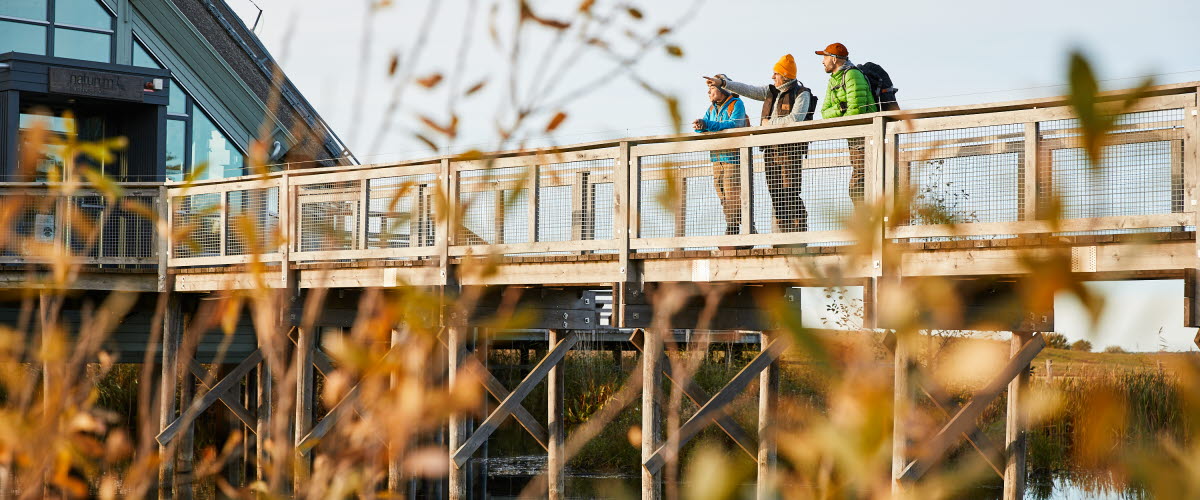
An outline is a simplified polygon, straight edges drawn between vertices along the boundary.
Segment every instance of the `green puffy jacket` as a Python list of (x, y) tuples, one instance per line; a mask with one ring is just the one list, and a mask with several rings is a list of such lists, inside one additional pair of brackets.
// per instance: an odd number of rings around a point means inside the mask
[(856, 69), (847, 69), (852, 67), (848, 64), (831, 74), (821, 112), (824, 119), (868, 113), (878, 111), (870, 86), (862, 72)]

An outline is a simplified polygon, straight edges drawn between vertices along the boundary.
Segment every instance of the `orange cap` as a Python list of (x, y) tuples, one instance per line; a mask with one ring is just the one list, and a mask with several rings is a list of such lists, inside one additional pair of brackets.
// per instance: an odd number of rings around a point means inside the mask
[(842, 43), (832, 43), (826, 47), (823, 51), (815, 51), (815, 54), (820, 55), (828, 55), (843, 58), (848, 57), (848, 50)]
[(782, 57), (779, 60), (773, 67), (773, 72), (781, 75), (786, 79), (796, 79), (796, 66), (792, 54), (787, 54)]

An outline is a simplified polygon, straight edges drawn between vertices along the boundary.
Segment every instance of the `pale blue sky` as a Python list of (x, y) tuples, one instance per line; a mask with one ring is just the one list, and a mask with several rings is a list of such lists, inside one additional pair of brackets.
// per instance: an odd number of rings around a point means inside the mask
[[(685, 55), (678, 59), (657, 48), (634, 67), (640, 76), (680, 100), (686, 121), (700, 116), (706, 105), (701, 75), (721, 72), (741, 80), (766, 83), (773, 63), (785, 52), (795, 55), (799, 80), (823, 90), (825, 82), (815, 51), (836, 40), (847, 45), (855, 62), (875, 61), (887, 68), (900, 90), (899, 99), (906, 108), (989, 102), (1062, 94), (1067, 54), (1076, 46), (1090, 55), (1101, 79), (1124, 79), (1105, 83), (1109, 87), (1130, 86), (1139, 75), (1158, 74), (1160, 83), (1200, 80), (1200, 51), (1196, 51), (1200, 1), (1145, 0), (1141, 2), (1024, 0), (1004, 2), (950, 1), (860, 2), (851, 10), (842, 3), (753, 0), (722, 2), (704, 1), (694, 19), (666, 39), (682, 47)], [(369, 19), (374, 32), (367, 54), (359, 51), (368, 2), (356, 0), (334, 3), (316, 0), (254, 0), (265, 10), (258, 33), (284, 66), (290, 78), (365, 163), (431, 155), (412, 135), (418, 113), (444, 120), (448, 85), (463, 89), (481, 80), (489, 81), (484, 90), (462, 103), (459, 145), (495, 146), (497, 138), (493, 122), (505, 107), (506, 53), (493, 48), (486, 31), (489, 2), (440, 1), (426, 49), (415, 63), (417, 76), (466, 68), (463, 78), (430, 91), (409, 89), (398, 115), (382, 116), (393, 85), (386, 72), (390, 53), (412, 47), (429, 3), (398, 0)], [(1161, 325), (1172, 349), (1191, 349), (1195, 329), (1182, 329), (1182, 282), (1096, 283), (1113, 305), (1093, 343), (1145, 350), (1158, 348), (1156, 333)], [(664, 105), (621, 75), (565, 107), (569, 117), (553, 139), (559, 144), (671, 132)], [(678, 19), (693, 3), (680, 0), (655, 0), (642, 6), (646, 18), (632, 26), (641, 33)], [(580, 57), (572, 73), (547, 76), (567, 90), (604, 73), (613, 65), (607, 58), (594, 54)], [(1057, 328), (1074, 339), (1087, 334), (1080, 309), (1062, 300), (1057, 305)], [(576, 8), (577, 0), (532, 2), (538, 12), (559, 18)], [(534, 34), (523, 41), (533, 62), (552, 41), (547, 35)], [(459, 58), (459, 45), (471, 4), (477, 9), (466, 57)], [(498, 17), (502, 40), (511, 24), (513, 1), (505, 1)], [(246, 0), (227, 0), (251, 23), (255, 12)], [(391, 135), (375, 138), (385, 120), (393, 124)], [(414, 62), (403, 58), (401, 71)]]

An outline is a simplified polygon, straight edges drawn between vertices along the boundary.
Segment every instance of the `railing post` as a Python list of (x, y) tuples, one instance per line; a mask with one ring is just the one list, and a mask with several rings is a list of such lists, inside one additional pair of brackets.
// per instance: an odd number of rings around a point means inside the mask
[(228, 237), (229, 233), (228, 228), (228, 191), (220, 191), (217, 193), (220, 198), (218, 217), (219, 215), (219, 256), (227, 256), (227, 251)]
[(1038, 220), (1038, 205), (1039, 151), (1038, 145), (1039, 122), (1025, 122), (1023, 180), (1022, 188), (1024, 209), (1020, 220), (1029, 221)]
[(169, 261), (173, 246), (172, 237), (173, 214), (171, 208), (168, 188), (164, 185), (158, 187), (158, 194), (156, 208), (159, 220), (155, 227), (154, 231), (157, 236), (155, 243), (155, 248), (158, 266), (157, 291), (162, 292), (170, 292), (167, 288), (167, 280)]
[(538, 242), (538, 221), (539, 217), (538, 208), (538, 204), (540, 179), (539, 172), (540, 170), (538, 165), (529, 165), (529, 178), (527, 182), (528, 189), (527, 198), (528, 204), (527, 211), (528, 215), (527, 218), (529, 225), (528, 229), (529, 235), (529, 242)]
[(294, 225), (292, 221), (292, 210), (294, 199), (288, 171), (284, 171), (281, 175), (278, 188), (278, 201), (279, 209), (277, 230), (279, 234), (278, 251), (280, 258), (281, 286), (283, 290), (290, 290), (291, 286), (289, 273), (290, 263), (290, 249), (294, 240)]
[(369, 226), (369, 189), (370, 179), (365, 178), (360, 180), (359, 193), (359, 204), (357, 226), (356, 230), (358, 234), (355, 243), (356, 249), (365, 250), (368, 248), (369, 239), (367, 233)]
[(458, 198), (457, 174), (452, 171), (450, 161), (447, 157), (440, 160), (439, 180), (444, 187), (444, 192), (438, 195), (445, 195), (444, 212), (440, 215), (435, 236), (436, 252), (439, 257), (440, 275), (440, 284), (445, 285), (450, 284), (449, 247), (455, 244), (457, 226), (453, 221), (457, 218)]
[(754, 234), (753, 219), (754, 181), (752, 152), (754, 148), (748, 147), (742, 147), (740, 150), (739, 181), (741, 198), (740, 214), (741, 222), (739, 234)]

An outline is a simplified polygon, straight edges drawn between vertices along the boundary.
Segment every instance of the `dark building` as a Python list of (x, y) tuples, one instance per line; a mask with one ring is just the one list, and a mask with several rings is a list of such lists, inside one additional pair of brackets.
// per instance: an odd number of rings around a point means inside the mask
[(246, 156), (251, 141), (264, 139), (270, 165), (293, 163), (295, 167), (346, 165), (356, 163), (351, 153), (286, 77), (275, 75), (277, 64), (252, 31), (222, 0), (1, 0), (0, 5), (0, 180), (49, 180), (54, 170), (65, 165), (60, 150), (50, 145), (32, 167), (20, 165), (21, 130), (42, 119), (52, 134), (64, 136), (73, 129), (84, 142), (125, 136), (129, 144), (111, 160), (79, 159), (121, 181), (179, 180), (204, 165), (198, 178), (220, 178), (249, 174)]

